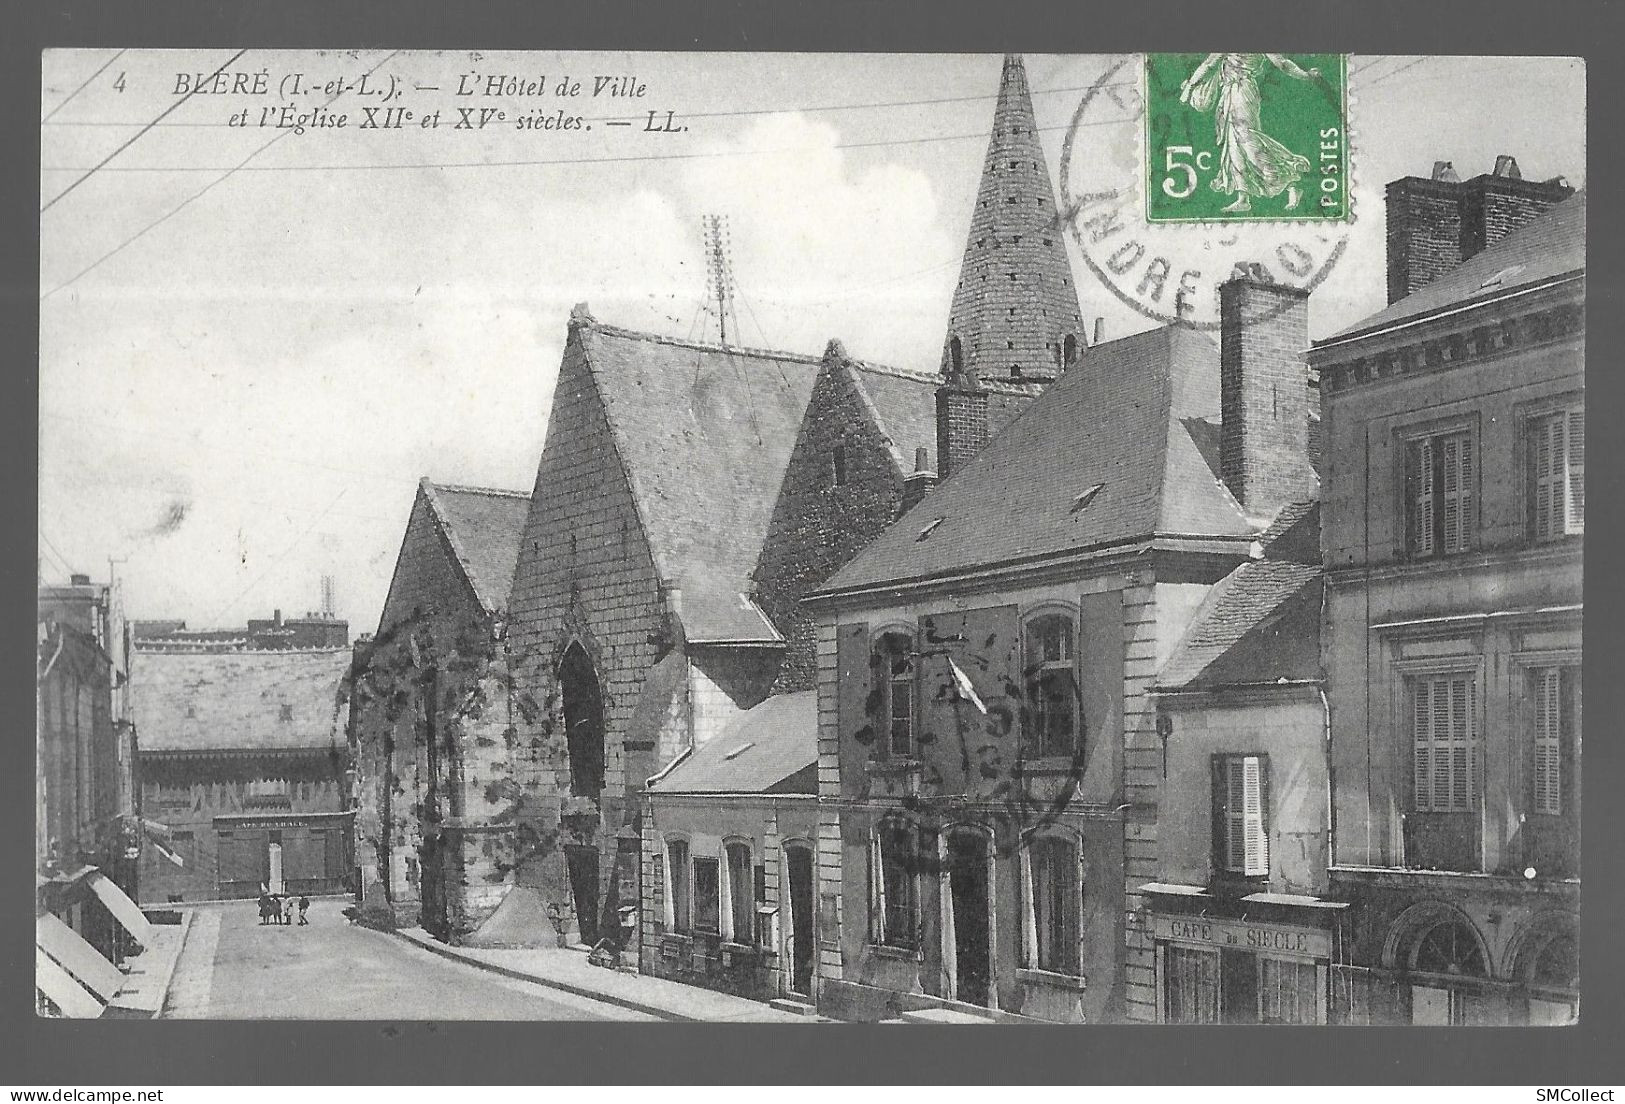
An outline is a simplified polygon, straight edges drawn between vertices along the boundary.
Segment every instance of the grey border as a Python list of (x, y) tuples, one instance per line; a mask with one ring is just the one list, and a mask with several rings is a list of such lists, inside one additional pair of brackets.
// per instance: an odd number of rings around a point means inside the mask
[[(170, 1084), (445, 1084), (739, 1083), (1464, 1084), (1616, 1085), (1625, 1080), (1622, 1046), (1619, 846), (1621, 802), (1596, 799), (1587, 807), (1583, 1022), (1571, 1029), (990, 1028), (970, 1034), (935, 1028), (889, 1031), (851, 1026), (665, 1026), (556, 1024), (70, 1023), (35, 1020), (27, 993), (28, 872), (32, 793), (24, 744), (31, 695), (27, 525), (5, 534), (7, 733), (11, 756), (0, 784), (5, 900), (4, 1007), (5, 1080), (37, 1087)], [(0, 299), (9, 335), (37, 334), (39, 49), (48, 46), (207, 47), (594, 48), (891, 52), (976, 51), (1108, 52), (1259, 47), (1369, 53), (1587, 55), (1591, 101), (1609, 107), (1623, 102), (1619, 61), (1600, 51), (1621, 39), (1617, 5), (1517, 0), (1252, 0), (1163, 0), (1155, 5), (949, 0), (826, 0), (796, 5), (683, 0), (542, 7), (522, 0), (476, 3), (198, 2), (126, 4), (38, 0), (12, 9), (4, 48), (6, 213), (0, 255), (8, 270)], [(1619, 213), (1605, 202), (1591, 213), (1590, 336), (1600, 370), (1591, 383), (1590, 411), (1607, 425), (1621, 410), (1621, 295)], [(1620, 606), (1616, 581), (1595, 569), (1590, 582), (1589, 677), (1599, 716), (1619, 716)], [(37, 360), (18, 359), (4, 375), (6, 427), (0, 447), (8, 471), (25, 474), (37, 465)], [(1618, 501), (1619, 434), (1593, 434), (1593, 502)], [(1601, 725), (1586, 764), (1593, 789), (1611, 796), (1621, 778), (1620, 741)], [(1619, 151), (1601, 126), (1587, 176), (1617, 181)], [(1593, 510), (1591, 546), (1609, 551), (1621, 531), (1617, 512)], [(37, 480), (13, 474), (14, 512), (37, 506)]]

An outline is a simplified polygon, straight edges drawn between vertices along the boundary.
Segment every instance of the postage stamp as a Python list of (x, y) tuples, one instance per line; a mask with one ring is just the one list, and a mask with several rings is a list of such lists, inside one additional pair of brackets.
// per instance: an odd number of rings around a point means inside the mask
[(1348, 216), (1346, 78), (1343, 55), (1215, 54), (1148, 54), (1144, 66), (1146, 110), (1146, 217), (1150, 222), (1239, 221), (1262, 219), (1346, 220)]
[(1082, 97), (1066, 134), (1060, 163), (1060, 215), (1089, 268), (1111, 294), (1143, 315), (1160, 322), (1216, 331), (1219, 325), (1219, 286), (1239, 270), (1256, 279), (1311, 291), (1324, 280), (1344, 251), (1355, 212), (1351, 182), (1356, 163), (1347, 125), (1347, 59), (1334, 54), (1154, 54), (1114, 57)]

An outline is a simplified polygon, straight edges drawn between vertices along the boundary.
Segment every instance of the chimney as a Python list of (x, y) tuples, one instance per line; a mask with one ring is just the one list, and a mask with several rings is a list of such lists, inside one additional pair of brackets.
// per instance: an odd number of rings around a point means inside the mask
[(278, 629), (282, 627), (282, 612), (279, 608), (274, 610), (273, 619), (273, 627)]
[(1249, 516), (1272, 518), (1284, 504), (1314, 496), (1317, 484), (1308, 456), (1309, 382), (1304, 353), (1307, 348), (1307, 290), (1271, 283), (1252, 275), (1237, 274), (1220, 286), (1221, 353), (1220, 357), (1221, 429), (1220, 438), (1221, 476)]
[(915, 449), (915, 458), (914, 471), (905, 477), (900, 514), (905, 514), (921, 501), (936, 484), (938, 477), (937, 472), (930, 467), (930, 450), (922, 446)]
[(1105, 321), (1104, 317), (1097, 316), (1094, 320), (1091, 347), (1097, 346), (1104, 342), (1105, 338)]
[(70, 577), (70, 585), (75, 586), (89, 586), (91, 582), (89, 575), (80, 573), (73, 573)]
[(1386, 194), (1388, 302), (1392, 303), (1429, 283), (1573, 194), (1573, 188), (1560, 178), (1543, 182), (1525, 181), (1514, 157), (1504, 154), (1497, 157), (1493, 171), (1462, 182), (1450, 161), (1435, 161), (1430, 179), (1407, 177), (1389, 183)]
[(968, 464), (988, 440), (988, 397), (974, 377), (961, 377), (938, 386), (936, 394), (937, 476), (944, 480)]

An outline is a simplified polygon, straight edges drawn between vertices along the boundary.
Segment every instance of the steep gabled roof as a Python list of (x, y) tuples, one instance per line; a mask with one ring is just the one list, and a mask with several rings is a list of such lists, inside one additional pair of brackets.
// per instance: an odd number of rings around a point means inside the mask
[(1264, 558), (1240, 565), (1213, 588), (1194, 617), (1187, 632), (1158, 675), (1155, 686), (1162, 690), (1195, 690), (1199, 689), (1318, 679), (1322, 578), (1319, 547), (1319, 506), (1314, 503), (1297, 503), (1286, 506), (1260, 539)]
[[(1085, 361), (1038, 396), (961, 471), (954, 474), (833, 577), (823, 592), (874, 586), (1165, 536), (1243, 539), (1255, 532), (1203, 453), (1188, 421), (1202, 421), (1218, 411), (1218, 351), (1211, 338), (1185, 327), (1166, 327), (1096, 346)], [(937, 518), (942, 520), (922, 538), (922, 530)]]
[(226, 652), (174, 652), (135, 650), (130, 659), (133, 705), (142, 752), (222, 750), (263, 751), (338, 746), (345, 742), (343, 700), (353, 650), (347, 647), (309, 650), (246, 650)]
[(525, 492), (433, 483), (425, 478), (420, 485), (445, 537), (482, 607), (488, 612), (506, 610), (531, 496)]
[(700, 344), (603, 325), (581, 312), (571, 329), (596, 383), (661, 579), (681, 587), (683, 627), (691, 639), (733, 640), (742, 629), (759, 634), (764, 621), (759, 615), (741, 616), (737, 602), (751, 590), (750, 580), (797, 434), (810, 398), (820, 359), (803, 355)]
[(905, 475), (913, 470), (915, 449), (926, 447), (934, 456), (936, 449), (935, 392), (941, 381), (938, 376), (912, 373), (846, 358), (844, 363), (855, 386), (873, 414), (879, 430), (895, 448), (894, 458)]
[(770, 697), (729, 722), (722, 731), (697, 748), (648, 790), (653, 794), (758, 793), (816, 793), (817, 731), (817, 691), (801, 691)]
[(1488, 301), (1583, 271), (1586, 266), (1586, 193), (1583, 189), (1432, 282), (1370, 316), (1315, 344), (1320, 347), (1380, 331), (1451, 309)]

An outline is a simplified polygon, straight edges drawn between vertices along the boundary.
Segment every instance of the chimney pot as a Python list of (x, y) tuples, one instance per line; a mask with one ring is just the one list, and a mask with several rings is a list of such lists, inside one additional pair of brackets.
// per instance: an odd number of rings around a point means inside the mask
[(1453, 182), (1459, 182), (1459, 177), (1453, 167), (1453, 162), (1440, 160), (1433, 163), (1432, 179), (1436, 181)]
[(1093, 333), (1091, 345), (1096, 347), (1105, 340), (1105, 321), (1103, 317), (1098, 316), (1094, 319), (1093, 326)]
[(1497, 155), (1494, 167), (1493, 175), (1504, 178), (1522, 180), (1521, 172), (1514, 156), (1506, 154)]
[(924, 446), (916, 447), (915, 454), (915, 462), (914, 469), (915, 473), (920, 473), (931, 471), (930, 462), (930, 452), (928, 448)]

